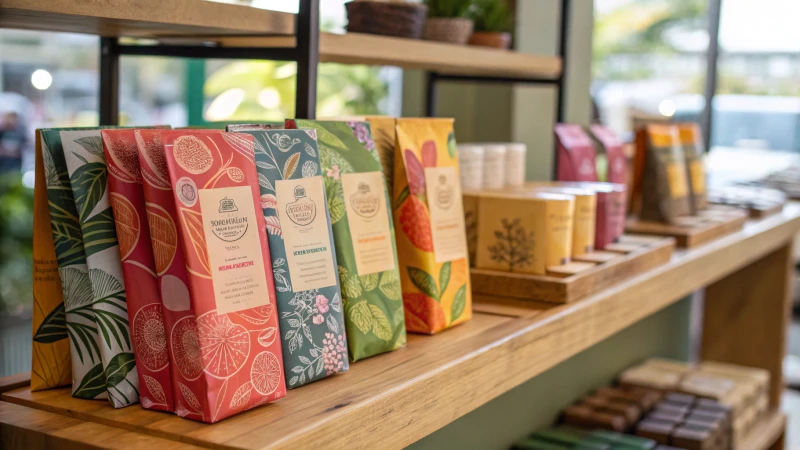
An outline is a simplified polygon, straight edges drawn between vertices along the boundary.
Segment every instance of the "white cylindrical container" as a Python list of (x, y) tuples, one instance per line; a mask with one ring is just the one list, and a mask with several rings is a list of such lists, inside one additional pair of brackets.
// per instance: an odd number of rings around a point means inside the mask
[(484, 149), (484, 161), (483, 184), (483, 189), (496, 190), (504, 189), (506, 175), (505, 171), (506, 147), (504, 144), (481, 144)]
[(459, 144), (457, 147), (458, 151), (459, 169), (462, 186), (462, 191), (479, 191), (483, 189), (484, 166), (484, 148), (480, 146), (471, 144)]
[(518, 188), (524, 185), (526, 177), (526, 145), (522, 143), (506, 143), (505, 170), (506, 187)]

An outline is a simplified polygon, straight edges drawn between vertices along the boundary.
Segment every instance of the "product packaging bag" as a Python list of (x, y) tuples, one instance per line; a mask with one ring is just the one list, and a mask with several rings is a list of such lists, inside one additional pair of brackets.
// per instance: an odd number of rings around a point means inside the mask
[(681, 144), (684, 154), (687, 171), (687, 178), (691, 194), (690, 199), (692, 214), (697, 214), (698, 212), (707, 208), (706, 185), (706, 174), (702, 154), (703, 143), (701, 134), (698, 125), (693, 123), (687, 123), (678, 125)]
[(103, 337), (98, 331), (97, 320), (93, 307), (93, 294), (86, 257), (102, 251), (112, 244), (103, 241), (84, 249), (84, 240), (70, 182), (64, 149), (59, 129), (40, 130), (45, 175), (53, 241), (62, 286), (67, 332), (69, 337), (72, 374), (72, 395), (77, 398), (88, 399), (107, 399), (106, 381), (101, 351)]
[[(35, 176), (33, 210), (34, 217), (33, 232), (33, 331), (31, 381), (31, 392), (69, 385), (72, 380), (69, 334), (66, 321), (65, 306), (54, 243), (48, 199), (47, 175), (56, 177), (57, 173), (52, 166), (52, 159), (43, 147), (41, 131), (37, 129), (35, 151)], [(45, 157), (48, 165), (47, 173), (45, 167)], [(59, 181), (54, 177), (53, 182)]]
[(673, 224), (677, 218), (691, 213), (690, 194), (687, 179), (687, 173), (684, 156), (681, 146), (678, 128), (672, 125), (651, 124), (637, 131), (636, 178), (639, 184), (641, 196), (641, 203), (639, 214), (642, 220)]
[(174, 411), (174, 404), (169, 361), (168, 338), (165, 326), (145, 203), (140, 165), (134, 129), (101, 130), (108, 171), (109, 199), (112, 207), (122, 263), (122, 269), (125, 285), (131, 287), (126, 290), (132, 342), (139, 380), (139, 395), (142, 406), (147, 409), (167, 411)]
[(558, 168), (557, 177), (558, 181), (568, 181), (572, 182), (583, 181), (592, 182), (597, 181), (596, 160), (596, 152), (591, 140), (579, 125), (571, 124), (556, 124), (554, 128), (558, 149)]
[[(261, 195), (260, 200), (267, 228), (276, 294), (287, 386), (291, 389), (349, 369), (344, 318), (335, 250), (323, 179), (321, 175), (319, 152), (316, 139), (316, 129), (300, 130), (241, 131), (254, 136), (256, 162)], [(374, 205), (367, 203), (364, 210)]]
[(129, 327), (129, 319), (120, 252), (107, 184), (107, 169), (100, 129), (79, 131), (60, 131), (61, 138), (75, 204), (84, 238), (84, 247), (93, 297), (92, 308), (95, 313), (100, 338), (100, 347), (105, 375), (105, 383), (109, 399), (115, 408), (124, 407), (138, 402), (138, 378)]
[[(342, 294), (350, 359), (354, 361), (402, 347), (406, 342), (406, 332), (402, 304), (402, 299), (390, 205), (379, 157), (372, 139), (369, 124), (361, 122), (287, 120), (287, 128), (316, 129), (322, 171), (331, 220)], [(368, 207), (369, 215), (361, 210)]]
[(507, 272), (544, 275), (549, 267), (563, 265), (570, 261), (571, 250), (573, 213), (575, 206), (574, 196), (535, 190), (531, 192), (501, 193), (485, 193), (478, 198), (479, 206), (477, 256), (476, 267), (482, 269), (497, 270)]
[(178, 235), (182, 242), (187, 271), (191, 313), (175, 323), (170, 332), (174, 367), (188, 384), (179, 388), (177, 412), (185, 417), (213, 423), (240, 412), (285, 396), (286, 392), (270, 255), (266, 235), (266, 224), (261, 213), (252, 136), (235, 133), (212, 133), (187, 130), (163, 131), (161, 135), (177, 213)]
[(600, 144), (606, 158), (606, 168), (605, 177), (600, 181), (622, 184), (627, 184), (627, 163), (624, 151), (623, 143), (616, 134), (607, 127), (597, 124), (592, 124), (590, 129), (595, 138)]
[(406, 321), (408, 331), (432, 334), (471, 319), (472, 311), (467, 242), (455, 138), (453, 136), (453, 119), (397, 119), (397, 145), (395, 153), (394, 202), (396, 235)]
[[(187, 373), (190, 378), (196, 375), (196, 370), (178, 370), (178, 364), (186, 365), (186, 351), (192, 349), (198, 342), (195, 328), (191, 294), (188, 288), (188, 275), (183, 245), (177, 219), (177, 214), (160, 130), (142, 130), (134, 130), (142, 177), (146, 214), (155, 266), (162, 302), (162, 309), (171, 365), (172, 394), (175, 405), (175, 411), (179, 416), (199, 421), (203, 420), (203, 409), (198, 399), (205, 397), (205, 391), (202, 387), (202, 383), (193, 383), (196, 379), (186, 379), (183, 374)], [(185, 342), (172, 341), (173, 331), (178, 335), (189, 326), (191, 331), (184, 335), (190, 338)], [(179, 322), (183, 328), (175, 328)]]

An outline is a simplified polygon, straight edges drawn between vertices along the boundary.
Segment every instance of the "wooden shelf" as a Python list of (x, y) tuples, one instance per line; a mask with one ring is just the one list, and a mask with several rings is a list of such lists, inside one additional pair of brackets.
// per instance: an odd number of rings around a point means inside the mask
[(785, 431), (786, 421), (786, 416), (778, 410), (770, 413), (759, 422), (753, 428), (743, 441), (737, 446), (737, 450), (768, 450), (779, 440)]
[(2, 0), (0, 8), (0, 28), (8, 28), (92, 34), (108, 37), (142, 37), (232, 35), (290, 35), (294, 33), (295, 15), (243, 6), (200, 0), (138, 0), (134, 2), (119, 0)]
[(575, 303), (557, 306), (530, 302), (475, 298), (475, 315), (473, 320), (435, 336), (410, 336), (407, 348), (352, 364), (350, 373), (332, 377), (292, 391), (281, 401), (208, 426), (167, 414), (143, 410), (135, 406), (114, 411), (106, 402), (72, 399), (67, 389), (31, 393), (26, 387), (3, 394), (2, 400), (61, 415), (174, 441), (212, 448), (376, 448), (401, 448), (416, 441), (570, 357), (690, 294), (786, 246), (800, 229), (800, 205), (792, 203), (780, 213), (759, 221), (750, 221), (744, 229), (694, 249), (676, 251), (670, 262)]
[[(408, 69), (422, 69), (448, 74), (502, 77), (556, 79), (560, 74), (562, 65), (559, 57), (535, 55), (506, 50), (490, 49), (482, 47), (457, 45), (430, 41), (398, 38), (356, 33), (338, 34), (322, 33), (320, 37), (320, 61), (351, 64), (383, 65), (396, 66)], [(223, 46), (230, 47), (291, 47), (295, 45), (295, 37), (230, 37), (213, 39)]]

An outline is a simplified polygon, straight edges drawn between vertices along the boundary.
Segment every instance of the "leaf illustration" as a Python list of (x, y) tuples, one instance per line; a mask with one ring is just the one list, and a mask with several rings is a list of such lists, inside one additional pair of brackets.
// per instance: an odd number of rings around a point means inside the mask
[(332, 147), (336, 147), (340, 149), (347, 150), (346, 145), (334, 134), (326, 129), (326, 125), (318, 124), (309, 121), (297, 120), (296, 122), (298, 128), (309, 128), (316, 129), (318, 142), (319, 142)]
[(107, 173), (107, 168), (104, 163), (94, 162), (82, 165), (71, 175), (70, 182), (75, 196), (74, 198), (79, 214), (80, 221), (83, 223), (87, 220), (97, 204), (102, 198), (106, 191)]
[(360, 281), (364, 292), (370, 291), (374, 289), (378, 286), (379, 277), (379, 273), (371, 273), (373, 274), (363, 275), (359, 276)]
[(264, 347), (268, 347), (274, 343), (277, 333), (277, 327), (270, 327), (263, 331), (259, 334), (258, 339), (259, 344)]
[(312, 146), (307, 143), (304, 143), (304, 149), (307, 154), (312, 157), (316, 157), (317, 155), (315, 150)]
[(361, 295), (361, 286), (357, 275), (351, 275), (345, 267), (339, 266), (338, 268), (341, 286), (341, 290), (342, 294), (349, 299), (353, 299)]
[(286, 262), (287, 261), (283, 258), (278, 258), (273, 261), (273, 269), (283, 266)]
[[(106, 379), (106, 384), (108, 388), (115, 387), (124, 381), (129, 373), (135, 368), (134, 353), (124, 352), (116, 355), (112, 358), (105, 369)], [(133, 384), (136, 384), (136, 380), (133, 380)]]
[(226, 395), (229, 381), (230, 380), (226, 378), (219, 390), (216, 398), (214, 412), (212, 417), (212, 421), (216, 421), (220, 410), (223, 404), (225, 396)]
[[(195, 258), (189, 258), (187, 264), (190, 268), (203, 275), (210, 275), (210, 266), (202, 223), (202, 214), (189, 209), (181, 207), (180, 211), (183, 221), (184, 226), (192, 243)], [(193, 259), (196, 259), (201, 267), (194, 267)]]
[(95, 299), (106, 299), (111, 298), (121, 300), (125, 300), (125, 291), (123, 283), (113, 276), (105, 272), (101, 269), (90, 269), (89, 274), (92, 290), (93, 290)]
[(451, 132), (448, 136), (448, 152), (451, 158), (456, 158), (457, 156), (457, 149), (455, 136), (454, 132)]
[(270, 169), (274, 169), (277, 168), (273, 165), (266, 162), (260, 161), (256, 161), (256, 166), (260, 168), (268, 170)]
[(373, 317), (369, 307), (366, 301), (362, 301), (353, 305), (349, 310), (349, 316), (350, 320), (362, 333), (367, 334), (373, 328)]
[(274, 310), (274, 306), (272, 304), (268, 304), (263, 306), (254, 308), (236, 313), (238, 317), (239, 317), (251, 323), (258, 325), (262, 325), (268, 323), (271, 316)]
[(265, 216), (266, 227), (267, 231), (270, 235), (276, 235), (282, 237), (282, 231), (280, 222), (277, 216)]
[(158, 272), (158, 276), (164, 275), (171, 265), (176, 254), (178, 238), (177, 230), (174, 222), (169, 216), (164, 208), (149, 202), (146, 206), (146, 210), (148, 225), (150, 232), (152, 248), (154, 255), (155, 268)]
[(84, 306), (90, 305), (93, 299), (93, 293), (88, 271), (82, 270), (72, 267), (59, 270), (62, 282), (62, 288), (64, 295), (65, 310), (69, 312)]
[(85, 264), (85, 252), (83, 246), (83, 238), (74, 201), (70, 189), (61, 189), (55, 192), (48, 192), (48, 204), (51, 221), (51, 228), (59, 267), (64, 267), (76, 264)]
[(142, 375), (146, 386), (151, 395), (160, 403), (164, 405), (167, 403), (164, 389), (161, 385), (156, 379), (152, 377), (147, 375)]
[(104, 374), (102, 362), (94, 366), (85, 374), (78, 387), (73, 393), (73, 397), (84, 399), (94, 399), (106, 392), (106, 378)]
[(238, 388), (234, 393), (229, 406), (233, 409), (239, 409), (245, 406), (249, 401), (251, 396), (252, 390), (252, 382), (248, 381)]
[(62, 178), (57, 169), (51, 153), (42, 140), (43, 149), (42, 147), (42, 153), (43, 163), (46, 180), (46, 184), (48, 188), (58, 187), (61, 185), (60, 181)]
[(297, 168), (299, 161), (300, 153), (294, 153), (287, 159), (284, 165), (283, 172), (283, 179), (291, 179), (292, 176)]
[(104, 250), (118, 245), (115, 224), (111, 207), (110, 206), (101, 212), (90, 217), (87, 221), (83, 222), (84, 249), (87, 257)]
[(278, 204), (276, 196), (272, 194), (263, 194), (260, 198), (262, 209), (277, 209)]
[(341, 298), (338, 292), (334, 295), (330, 305), (333, 310), (337, 312), (341, 312)]
[[(98, 333), (96, 322), (96, 317), (92, 309), (87, 309), (74, 314), (88, 321), (90, 324), (83, 323), (76, 321), (77, 317), (70, 317), (67, 321), (67, 328), (71, 343), (82, 364), (84, 363), (83, 348), (88, 354), (89, 359), (93, 364), (96, 356), (97, 360), (101, 360), (99, 344), (95, 338)], [(67, 313), (69, 317), (74, 313)]]
[(81, 164), (88, 164), (88, 160), (82, 155), (74, 152), (71, 153), (83, 163)]
[(68, 338), (66, 322), (66, 316), (64, 303), (60, 303), (56, 308), (47, 315), (33, 336), (33, 341), (41, 343), (52, 343)]
[(464, 311), (466, 304), (466, 284), (463, 284), (458, 290), (455, 295), (451, 308), (451, 323), (460, 317)]
[[(254, 137), (254, 153), (267, 154), (266, 150), (260, 140)], [(274, 168), (274, 166), (271, 167)]]
[(411, 193), (416, 195), (419, 194), (424, 194), (426, 185), (423, 166), (415, 154), (411, 150), (407, 149), (404, 152), (406, 167), (406, 172), (408, 180), (408, 186)]
[(275, 189), (267, 178), (266, 176), (259, 172), (257, 175), (259, 185), (265, 189), (273, 191), (275, 191)]
[(221, 133), (222, 138), (236, 151), (246, 157), (251, 163), (255, 162), (253, 137), (247, 134), (233, 133)]
[(302, 174), (303, 178), (309, 178), (318, 175), (319, 171), (319, 167), (316, 162), (310, 161), (305, 161), (302, 167)]
[(179, 389), (188, 406), (193, 409), (193, 412), (197, 414), (201, 414), (202, 408), (197, 398), (194, 394), (188, 387), (183, 384), (179, 382)]
[(392, 327), (388, 319), (382, 310), (377, 305), (370, 304), (369, 308), (372, 314), (373, 320), (372, 327), (372, 331), (380, 340), (388, 341), (392, 339)]
[(451, 262), (447, 261), (449, 262), (444, 263), (440, 270), (439, 280), (440, 286), (439, 293), (440, 297), (443, 296), (449, 282), (450, 277), (451, 273)]
[(329, 202), (329, 209), (331, 220), (331, 224), (335, 224), (340, 220), (346, 215), (346, 208), (344, 202), (340, 196), (337, 196)]
[(421, 149), (422, 159), (422, 166), (427, 168), (428, 167), (436, 167), (437, 161), (437, 151), (435, 142), (433, 140), (429, 140), (424, 142)]
[(338, 334), (339, 332), (339, 328), (338, 324), (333, 316), (334, 315), (328, 315), (326, 319), (326, 324), (329, 330), (334, 333)]
[(407, 199), (410, 194), (409, 188), (407, 185), (400, 193), (395, 201), (394, 206), (395, 211), (401, 207), (403, 202)]
[(438, 289), (434, 278), (429, 274), (423, 270), (412, 267), (408, 267), (408, 274), (413, 284), (423, 293), (429, 297), (439, 301)]
[(73, 141), (80, 145), (83, 149), (92, 154), (105, 160), (105, 157), (103, 149), (102, 138), (99, 136), (87, 136), (89, 137), (80, 138)]
[(397, 270), (389, 270), (382, 273), (379, 285), (379, 289), (385, 296), (391, 300), (395, 300), (397, 301), (402, 300), (402, 293), (399, 276)]

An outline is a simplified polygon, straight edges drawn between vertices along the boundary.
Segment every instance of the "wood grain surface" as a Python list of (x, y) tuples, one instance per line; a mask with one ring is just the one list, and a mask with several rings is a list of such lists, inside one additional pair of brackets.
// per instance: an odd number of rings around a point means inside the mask
[(652, 222), (642, 221), (635, 217), (629, 218), (626, 222), (626, 233), (657, 235), (675, 237), (678, 247), (685, 248), (692, 248), (701, 245), (725, 235), (741, 230), (748, 218), (748, 213), (741, 210), (729, 210), (727, 216), (724, 221), (716, 222), (704, 222), (693, 227), (688, 227)]

